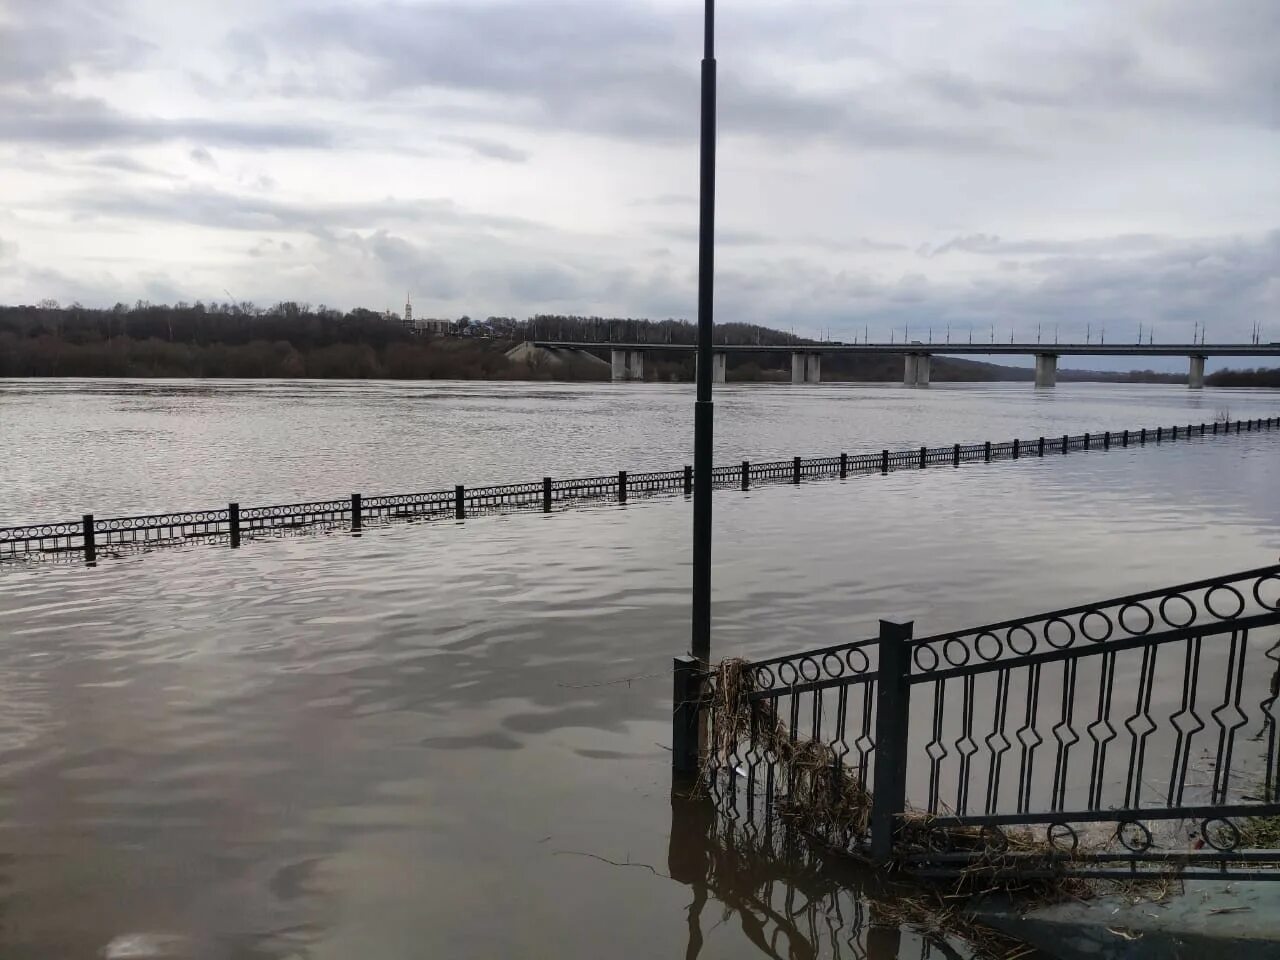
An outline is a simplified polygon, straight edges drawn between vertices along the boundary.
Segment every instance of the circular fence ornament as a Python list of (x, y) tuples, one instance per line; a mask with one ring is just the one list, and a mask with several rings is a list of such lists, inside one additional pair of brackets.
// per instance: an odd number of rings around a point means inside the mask
[(913, 659), (916, 665), (922, 672), (927, 673), (935, 671), (939, 664), (939, 659), (936, 650), (930, 645), (927, 644), (916, 647), (913, 655)]
[[(1219, 584), (1209, 589), (1204, 595), (1204, 604), (1206, 609), (1211, 615), (1220, 620), (1235, 620), (1245, 611), (1246, 602), (1243, 596), (1235, 587), (1225, 584)], [(1215, 602), (1215, 596), (1219, 594), (1225, 595), (1220, 597)], [(1225, 609), (1218, 606), (1225, 603)]]
[(991, 632), (985, 632), (975, 637), (974, 648), (978, 656), (983, 660), (989, 662), (996, 660), (1003, 654), (1003, 642)]
[[(1103, 643), (1111, 637), (1114, 631), (1114, 624), (1110, 616), (1098, 609), (1091, 609), (1083, 614), (1079, 621), (1080, 632), (1089, 641), (1095, 643)], [(1101, 625), (1093, 624), (1095, 629), (1091, 630), (1091, 618), (1101, 621)]]
[[(1162, 598), (1158, 607), (1158, 611), (1161, 618), (1167, 625), (1175, 629), (1180, 629), (1190, 626), (1196, 619), (1197, 609), (1190, 599), (1180, 593), (1175, 593)], [(1186, 617), (1177, 618), (1173, 615), (1183, 611), (1178, 607), (1179, 603), (1185, 606)]]
[[(1151, 611), (1144, 605), (1130, 602), (1121, 608), (1118, 615), (1118, 620), (1121, 628), (1131, 635), (1140, 636), (1147, 634), (1155, 625), (1155, 618)], [(1147, 618), (1145, 625), (1140, 629), (1131, 624), (1126, 616), (1131, 611), (1137, 611)]]
[(1153, 843), (1153, 838), (1149, 829), (1141, 822), (1135, 820), (1121, 821), (1116, 827), (1116, 839), (1129, 851), (1135, 853), (1142, 853), (1150, 849)]
[(971, 656), (968, 646), (958, 638), (952, 638), (943, 643), (943, 655), (950, 665), (957, 667), (967, 664)]
[[(1070, 623), (1060, 617), (1055, 617), (1046, 621), (1043, 632), (1046, 642), (1056, 649), (1066, 649), (1072, 646), (1076, 637), (1076, 630)], [(1056, 637), (1054, 630), (1055, 624), (1060, 627), (1056, 632)], [(1062, 635), (1062, 628), (1066, 629), (1066, 636)]]
[(822, 659), (822, 668), (828, 677), (833, 678), (839, 678), (845, 673), (846, 667), (845, 661), (837, 654), (832, 652), (824, 655)]
[(861, 648), (855, 648), (848, 650), (845, 656), (845, 662), (853, 672), (859, 674), (867, 672), (870, 668), (869, 660), (866, 653)]
[(1280, 574), (1270, 573), (1256, 581), (1252, 591), (1255, 599), (1261, 606), (1270, 611), (1275, 612), (1280, 611)]
[(1048, 844), (1057, 852), (1072, 854), (1077, 851), (1079, 844), (1079, 837), (1076, 831), (1068, 824), (1064, 822), (1057, 822), (1049, 825), (1046, 832)]
[(1015, 654), (1024, 656), (1033, 653), (1037, 645), (1036, 635), (1025, 625), (1019, 625), (1011, 628), (1006, 635), (1006, 641)]
[(1239, 828), (1231, 821), (1223, 816), (1204, 820), (1201, 825), (1201, 836), (1206, 845), (1219, 852), (1231, 852), (1239, 848), (1242, 842), (1242, 838)]

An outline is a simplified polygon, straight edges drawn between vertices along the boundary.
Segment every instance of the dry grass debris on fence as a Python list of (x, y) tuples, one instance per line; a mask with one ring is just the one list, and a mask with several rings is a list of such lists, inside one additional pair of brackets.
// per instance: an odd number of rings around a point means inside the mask
[(705, 763), (733, 756), (739, 744), (749, 741), (760, 754), (772, 757), (779, 766), (788, 771), (788, 794), (778, 800), (778, 815), (810, 834), (856, 838), (868, 834), (872, 797), (830, 744), (812, 739), (793, 738), (771, 701), (749, 699), (756, 687), (751, 665), (745, 659), (728, 659), (716, 667), (712, 708), (716, 719), (713, 742)]

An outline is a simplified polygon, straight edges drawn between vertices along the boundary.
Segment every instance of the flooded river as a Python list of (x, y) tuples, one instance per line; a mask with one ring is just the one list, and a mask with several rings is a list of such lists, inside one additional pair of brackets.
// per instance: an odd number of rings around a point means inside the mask
[[(239, 551), (204, 545), (107, 560), (94, 569), (55, 563), (0, 567), (0, 952), (5, 957), (345, 958), (350, 957), (948, 957), (960, 948), (882, 925), (858, 893), (862, 878), (760, 857), (703, 807), (670, 800), (670, 662), (688, 642), (690, 504), (675, 496), (558, 512), (246, 541)], [(911, 619), (927, 633), (1276, 561), (1280, 544), (1280, 432), (1209, 441), (716, 494), (714, 653), (760, 656), (871, 635), (879, 617)], [(688, 386), (596, 385), (0, 381), (0, 523), (261, 502), (680, 465), (690, 459), (692, 399)], [(729, 386), (718, 397), (718, 462), (1199, 422), (1229, 407), (1232, 418), (1277, 415), (1280, 393), (1070, 384), (1042, 394), (1025, 385)]]

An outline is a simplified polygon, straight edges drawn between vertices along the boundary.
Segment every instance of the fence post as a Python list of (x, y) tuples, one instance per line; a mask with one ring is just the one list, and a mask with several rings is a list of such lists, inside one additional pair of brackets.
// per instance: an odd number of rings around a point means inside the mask
[(1205, 424), (1202, 422), (1199, 426), (1200, 435), (1202, 438), (1205, 434)]
[(684, 465), (684, 493), (687, 497), (692, 494), (693, 486), (693, 481), (692, 466), (688, 465)]
[(920, 448), (919, 465), (920, 469), (925, 469), (926, 465), (927, 450), (927, 446), (923, 446)]
[(235, 502), (228, 503), (228, 528), (231, 548), (238, 548), (240, 544), (239, 511), (239, 504)]
[(1110, 431), (1104, 431), (1104, 451), (1110, 450)]
[(1216, 436), (1218, 433), (1218, 421), (1215, 420), (1212, 425), (1212, 434)]
[(1156, 434), (1156, 442), (1161, 444), (1163, 437), (1163, 431), (1162, 427), (1157, 427)]
[(1122, 435), (1122, 447), (1127, 448), (1129, 440), (1129, 431), (1125, 429)]
[(1145, 445), (1147, 432), (1146, 428), (1141, 428), (1140, 433), (1140, 445)]
[(1020, 451), (1020, 444), (1018, 438), (1014, 438), (1012, 442), (1012, 459), (1019, 459)]
[(793, 458), (793, 482), (798, 485), (801, 481), (801, 458), (797, 456)]
[(1083, 449), (1087, 451), (1090, 449), (1090, 444), (1091, 434), (1087, 432), (1084, 435), (1084, 442)]
[(362, 526), (362, 499), (361, 494), (355, 493), (351, 493), (351, 530), (353, 533), (361, 531)]
[(619, 471), (618, 476), (618, 498), (620, 503), (625, 503), (627, 499), (627, 471)]
[(457, 485), (455, 488), (455, 518), (459, 520), (465, 519), (465, 489), (464, 485)]
[(847, 479), (848, 456), (847, 453), (843, 452), (840, 455), (840, 479)]
[(673, 774), (691, 776), (697, 773), (699, 765), (699, 716), (701, 701), (701, 684), (697, 677), (701, 662), (690, 656), (674, 657), (673, 668), (674, 687), (673, 692), (672, 762)]
[(544, 513), (550, 513), (552, 509), (552, 477), (544, 477), (542, 483), (542, 507)]
[(1069, 444), (1069, 435), (1064, 434), (1062, 440), (1062, 453), (1067, 455)]
[(952, 457), (953, 461), (953, 466), (958, 468), (960, 464), (960, 444), (957, 443), (953, 445)]
[(1236, 423), (1236, 433), (1239, 434), (1241, 430), (1242, 421), (1237, 420)]
[(991, 462), (991, 445), (990, 441), (984, 441), (984, 462)]
[(86, 564), (92, 564), (96, 563), (96, 546), (94, 524), (94, 517), (91, 513), (82, 516), (83, 530), (83, 541), (85, 558)]
[(881, 456), (881, 472), (887, 474), (889, 467), (889, 450), (883, 449)]
[(1038, 457), (1044, 457), (1045, 451), (1045, 439), (1042, 435), (1038, 440)]
[(1175, 442), (1178, 438), (1178, 429), (1177, 425), (1173, 425), (1171, 429), (1171, 440)]
[(870, 821), (872, 855), (875, 860), (886, 861), (892, 856), (896, 819), (905, 809), (910, 692), (910, 652), (905, 643), (912, 637), (913, 624), (880, 620), (879, 655), (876, 713), (876, 741), (872, 806)]
[(746, 492), (749, 488), (750, 470), (750, 465), (749, 461), (743, 460), (741, 466), (741, 489)]

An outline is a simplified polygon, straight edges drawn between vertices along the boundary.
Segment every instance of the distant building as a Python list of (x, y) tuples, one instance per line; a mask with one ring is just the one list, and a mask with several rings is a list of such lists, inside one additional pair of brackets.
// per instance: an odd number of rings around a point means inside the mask
[(414, 323), (414, 331), (420, 334), (443, 335), (451, 334), (453, 329), (452, 321), (446, 319), (418, 318)]

